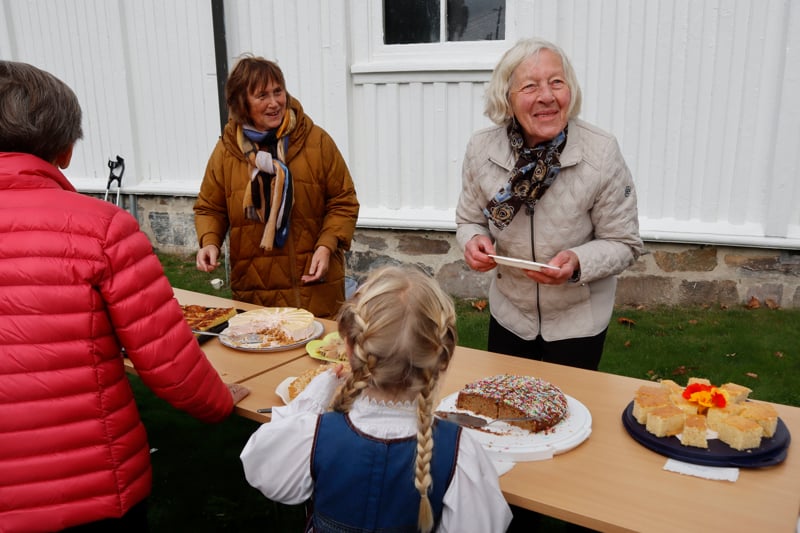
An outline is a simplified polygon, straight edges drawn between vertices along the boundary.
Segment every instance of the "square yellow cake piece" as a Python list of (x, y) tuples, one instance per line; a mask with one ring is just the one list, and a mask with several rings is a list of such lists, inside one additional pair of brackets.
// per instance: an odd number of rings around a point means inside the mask
[(729, 404), (725, 407), (710, 407), (707, 412), (707, 424), (709, 428), (715, 431), (719, 431), (719, 427), (724, 420), (729, 416), (738, 415), (744, 407), (740, 404)]
[(765, 437), (773, 437), (777, 428), (778, 413), (772, 405), (764, 403), (746, 402), (739, 415), (757, 422), (763, 429)]
[(749, 395), (753, 391), (750, 388), (733, 383), (726, 383), (718, 387), (728, 393), (728, 401), (731, 403), (741, 403), (747, 400)]
[(665, 406), (656, 408), (649, 412), (646, 422), (646, 430), (650, 433), (658, 437), (673, 436), (681, 432), (684, 424), (685, 412), (671, 404)]
[(639, 424), (645, 425), (647, 421), (648, 413), (657, 408), (667, 406), (671, 404), (667, 391), (660, 387), (652, 387), (642, 386), (635, 394), (632, 414)]
[(663, 379), (659, 381), (661, 387), (667, 390), (671, 394), (669, 395), (676, 394), (681, 394), (683, 390), (683, 387), (673, 380), (667, 379)]
[(682, 397), (682, 392), (670, 394), (670, 399), (672, 403), (686, 413), (687, 415), (692, 414), (698, 414), (698, 404), (690, 401)]
[(682, 445), (703, 448), (707, 448), (708, 446), (706, 434), (707, 428), (705, 415), (691, 414), (685, 416), (684, 425), (681, 434), (680, 440)]
[(720, 425), (718, 431), (719, 439), (729, 445), (730, 447), (740, 451), (759, 447), (761, 443), (761, 439), (763, 432), (762, 427), (756, 422), (750, 419), (735, 415), (731, 415), (724, 419)]

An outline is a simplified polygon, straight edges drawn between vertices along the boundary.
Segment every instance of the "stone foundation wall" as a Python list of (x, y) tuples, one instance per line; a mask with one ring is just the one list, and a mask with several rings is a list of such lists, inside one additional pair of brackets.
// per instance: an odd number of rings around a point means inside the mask
[[(626, 306), (689, 305), (738, 306), (756, 300), (762, 305), (800, 309), (800, 251), (653, 242), (645, 242), (646, 253), (631, 267), (621, 274), (617, 292), (617, 304)], [(482, 298), (487, 295), (492, 273), (476, 273), (467, 268), (452, 232), (357, 229), (352, 248), (347, 255), (348, 275), (358, 279), (375, 267), (386, 264), (412, 263), (420, 266), (436, 277), (448, 293), (458, 297)], [(168, 253), (193, 254), (197, 248), (192, 209), (194, 198), (154, 196), (137, 197), (136, 213), (143, 230), (150, 238), (155, 248)]]

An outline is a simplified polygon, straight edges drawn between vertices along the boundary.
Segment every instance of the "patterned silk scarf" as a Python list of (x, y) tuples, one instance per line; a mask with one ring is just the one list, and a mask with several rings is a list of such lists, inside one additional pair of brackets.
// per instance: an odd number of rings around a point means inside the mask
[[(250, 179), (247, 184), (243, 204), (244, 214), (247, 219), (259, 221), (266, 224), (260, 245), (264, 250), (271, 250), (275, 247), (283, 247), (288, 236), (290, 215), (292, 206), (293, 185), (288, 166), (284, 163), (290, 134), (296, 125), (296, 116), (293, 110), (288, 109), (281, 124), (276, 131), (262, 132), (241, 124), (237, 129), (237, 141), (250, 167)], [(271, 146), (275, 146), (274, 150), (275, 156), (269, 151)]]
[(514, 168), (511, 170), (509, 180), (501, 190), (491, 199), (483, 210), (484, 214), (499, 229), (505, 229), (524, 204), (529, 214), (533, 214), (535, 205), (555, 180), (560, 170), (559, 156), (566, 144), (567, 134), (566, 128), (553, 139), (545, 143), (541, 143), (531, 148), (525, 147), (523, 137), (515, 119), (508, 127), (509, 142), (517, 158)]

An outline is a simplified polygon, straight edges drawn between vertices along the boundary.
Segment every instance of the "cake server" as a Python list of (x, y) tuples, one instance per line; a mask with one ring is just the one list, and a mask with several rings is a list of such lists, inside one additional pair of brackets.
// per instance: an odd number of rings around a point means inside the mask
[(438, 418), (447, 420), (464, 427), (475, 428), (481, 428), (497, 422), (508, 422), (523, 421), (538, 420), (538, 417), (500, 418), (489, 420), (465, 413), (457, 412), (437, 411), (433, 414)]
[(230, 340), (230, 342), (237, 344), (258, 344), (263, 342), (263, 336), (257, 333), (241, 334), (235, 335), (223, 334), (210, 331), (192, 330), (193, 334), (220, 337), (224, 337)]

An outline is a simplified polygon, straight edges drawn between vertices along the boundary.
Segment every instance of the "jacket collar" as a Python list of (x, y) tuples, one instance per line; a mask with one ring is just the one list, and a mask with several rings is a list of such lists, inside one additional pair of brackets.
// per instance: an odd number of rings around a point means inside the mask
[(77, 192), (75, 188), (57, 167), (31, 154), (15, 152), (0, 152), (0, 189), (45, 189), (58, 188), (73, 192)]

